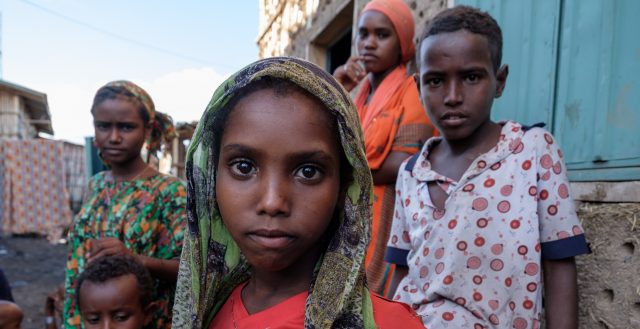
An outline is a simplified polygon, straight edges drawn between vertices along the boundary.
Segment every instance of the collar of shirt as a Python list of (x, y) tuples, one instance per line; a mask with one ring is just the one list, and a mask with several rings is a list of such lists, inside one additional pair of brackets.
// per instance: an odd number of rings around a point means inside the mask
[(487, 152), (477, 157), (466, 170), (459, 182), (438, 173), (431, 169), (431, 165), (427, 158), (431, 149), (441, 141), (443, 137), (433, 137), (428, 140), (419, 157), (412, 171), (412, 176), (422, 182), (426, 182), (435, 181), (450, 194), (458, 187), (489, 169), (497, 170), (501, 165), (501, 161), (509, 155), (518, 153), (523, 150), (522, 140), (524, 133), (521, 125), (512, 121), (502, 121), (498, 123), (502, 125), (501, 134), (498, 142), (494, 148)]

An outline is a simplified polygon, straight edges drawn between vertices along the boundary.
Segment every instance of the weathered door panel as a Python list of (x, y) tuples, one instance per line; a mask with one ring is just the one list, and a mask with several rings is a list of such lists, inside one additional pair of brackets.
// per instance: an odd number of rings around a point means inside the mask
[(495, 101), (492, 116), (494, 120), (515, 120), (525, 124), (544, 122), (548, 125), (552, 125), (552, 119), (554, 100), (556, 57), (557, 59), (557, 33), (559, 21), (560, 0), (540, 1), (527, 0), (523, 1), (462, 0), (454, 2), (480, 8), (488, 12), (494, 17), (501, 27), (503, 35), (503, 63), (509, 65), (509, 75), (503, 96)]
[(559, 54), (554, 133), (563, 145), (569, 169), (605, 168), (635, 166), (640, 165), (640, 134), (638, 130), (640, 123), (640, 42), (637, 16), (640, 12), (640, 1), (564, 1), (562, 8), (562, 20), (560, 34), (560, 42), (561, 46)]

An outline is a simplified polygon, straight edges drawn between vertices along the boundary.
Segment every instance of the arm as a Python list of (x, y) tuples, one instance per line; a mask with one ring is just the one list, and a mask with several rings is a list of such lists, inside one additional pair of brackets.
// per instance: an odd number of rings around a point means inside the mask
[(147, 268), (152, 276), (161, 280), (172, 283), (176, 282), (177, 278), (179, 262), (177, 259), (163, 259), (135, 254), (125, 246), (123, 242), (116, 238), (103, 238), (91, 241), (91, 252), (87, 260), (91, 262), (101, 257), (123, 255), (133, 257)]
[(387, 298), (393, 300), (396, 293), (396, 291), (400, 282), (408, 273), (408, 268), (409, 267), (397, 264), (396, 263), (396, 267), (392, 276), (391, 281), (389, 285)]
[(542, 260), (544, 275), (546, 323), (548, 329), (563, 328), (578, 328), (578, 316), (577, 287), (576, 270), (574, 257), (557, 260)]
[(171, 260), (155, 258), (141, 255), (136, 255), (135, 258), (149, 270), (150, 274), (154, 277), (167, 282), (171, 283), (175, 283), (177, 280), (179, 264), (179, 260), (175, 259), (169, 259)]
[(351, 56), (346, 63), (336, 68), (333, 75), (340, 84), (349, 92), (355, 88), (362, 79), (366, 76), (366, 72), (362, 66), (357, 62), (363, 58), (356, 56)]
[(400, 166), (404, 160), (411, 156), (409, 153), (392, 151), (388, 155), (384, 161), (379, 169), (372, 171), (372, 175), (373, 179), (375, 185), (384, 185), (395, 184), (398, 173)]

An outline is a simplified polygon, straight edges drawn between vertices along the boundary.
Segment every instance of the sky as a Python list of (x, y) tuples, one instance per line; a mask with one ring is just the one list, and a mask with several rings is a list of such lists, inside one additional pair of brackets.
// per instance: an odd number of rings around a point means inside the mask
[(55, 138), (83, 144), (85, 137), (94, 135), (90, 110), (94, 94), (99, 87), (112, 80), (126, 79), (137, 83), (151, 95), (157, 110), (170, 114), (175, 122), (199, 120), (216, 87), (228, 76), (258, 58), (256, 39), (258, 35), (258, 0), (186, 0), (182, 1), (156, 0), (0, 0), (1, 26), (0, 30), (2, 79), (47, 94)]

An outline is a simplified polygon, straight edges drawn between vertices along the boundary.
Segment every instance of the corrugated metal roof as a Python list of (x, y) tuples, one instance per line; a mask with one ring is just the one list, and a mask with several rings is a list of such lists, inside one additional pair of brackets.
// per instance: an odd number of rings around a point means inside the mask
[(53, 130), (51, 121), (51, 117), (48, 106), (47, 95), (29, 88), (22, 86), (0, 79), (0, 90), (5, 90), (10, 93), (17, 95), (23, 98), (25, 102), (27, 112), (31, 119), (31, 123), (35, 126), (38, 131), (53, 135)]

